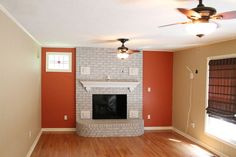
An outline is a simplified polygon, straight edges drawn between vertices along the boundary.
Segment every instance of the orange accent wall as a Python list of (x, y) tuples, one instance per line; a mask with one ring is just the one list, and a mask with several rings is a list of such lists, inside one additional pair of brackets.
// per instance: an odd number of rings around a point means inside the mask
[[(75, 78), (76, 56), (75, 52), (76, 52), (75, 48), (42, 48), (42, 91), (41, 95), (42, 99), (42, 128), (74, 128), (76, 123), (75, 108)], [(72, 54), (72, 72), (68, 73), (69, 72), (46, 72), (46, 52), (71, 52)], [(64, 119), (64, 115), (68, 115), (68, 119), (66, 122)]]
[[(160, 52), (148, 51), (144, 51), (143, 56), (143, 113), (144, 123), (146, 127), (151, 126), (172, 126), (172, 82), (173, 60), (173, 52)], [(151, 87), (151, 92), (148, 92), (148, 87)], [(151, 119), (146, 119), (150, 113)]]

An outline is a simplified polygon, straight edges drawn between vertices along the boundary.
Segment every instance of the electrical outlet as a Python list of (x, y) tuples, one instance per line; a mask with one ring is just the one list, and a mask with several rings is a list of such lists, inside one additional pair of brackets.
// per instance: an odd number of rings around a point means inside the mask
[(151, 115), (149, 115), (151, 114), (147, 115), (147, 119), (151, 119)]
[(151, 87), (148, 87), (148, 91), (150, 94), (151, 90)]
[(64, 119), (65, 121), (68, 120), (68, 116), (66, 115), (64, 115)]
[(195, 123), (192, 122), (191, 125), (192, 128), (195, 128), (196, 127)]

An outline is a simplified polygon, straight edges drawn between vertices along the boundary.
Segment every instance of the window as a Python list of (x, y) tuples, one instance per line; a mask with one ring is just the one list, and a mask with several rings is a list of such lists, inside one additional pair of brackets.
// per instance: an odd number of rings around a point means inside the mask
[(72, 55), (71, 52), (46, 52), (46, 72), (71, 72), (72, 70), (72, 58), (71, 60)]
[(210, 60), (208, 64), (208, 70), (209, 68), (208, 74), (209, 78), (208, 87), (208, 105), (206, 109), (207, 114), (206, 125), (206, 132), (223, 140), (231, 143), (236, 144), (236, 133), (235, 135), (236, 129), (236, 58), (229, 58), (225, 59)]

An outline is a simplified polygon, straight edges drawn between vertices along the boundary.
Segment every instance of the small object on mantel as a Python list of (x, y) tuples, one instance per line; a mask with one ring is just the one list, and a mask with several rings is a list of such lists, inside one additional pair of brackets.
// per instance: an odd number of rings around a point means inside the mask
[(106, 80), (109, 80), (107, 81), (111, 80), (111, 76), (110, 75), (106, 75)]

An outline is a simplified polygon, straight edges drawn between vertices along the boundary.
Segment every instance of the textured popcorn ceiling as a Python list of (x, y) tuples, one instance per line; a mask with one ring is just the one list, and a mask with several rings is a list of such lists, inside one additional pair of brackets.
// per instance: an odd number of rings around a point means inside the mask
[[(200, 39), (187, 33), (184, 25), (176, 26), (160, 29), (159, 30), (158, 26), (175, 22), (187, 21), (187, 18), (176, 11), (176, 7), (191, 8), (196, 7), (198, 2), (195, 0), (0, 0), (0, 4), (7, 9), (10, 14), (31, 34), (44, 46), (77, 46), (104, 47), (115, 48), (119, 46), (119, 42), (111, 43), (103, 43), (93, 42), (100, 38), (106, 40), (124, 37), (133, 39), (126, 45), (133, 49), (170, 50), (175, 50), (198, 46), (203, 44), (207, 44), (231, 39), (236, 37), (236, 33), (235, 28), (236, 24), (236, 20), (224, 21), (219, 22), (220, 28), (212, 34)], [(204, 5), (215, 7), (220, 12), (236, 10), (236, 0), (204, 0)]]

